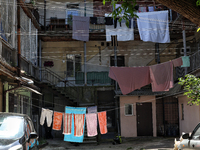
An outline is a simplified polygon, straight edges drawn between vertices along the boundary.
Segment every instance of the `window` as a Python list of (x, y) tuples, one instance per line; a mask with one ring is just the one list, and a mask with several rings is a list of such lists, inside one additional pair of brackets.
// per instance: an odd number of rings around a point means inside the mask
[[(125, 63), (124, 56), (117, 56), (117, 66), (120, 67), (125, 66)], [(110, 56), (110, 66), (115, 66), (114, 56)]]
[(125, 116), (132, 116), (133, 114), (133, 104), (125, 104)]
[(80, 55), (68, 54), (67, 55), (67, 77), (75, 77), (75, 72), (81, 71), (81, 57)]
[(184, 120), (184, 106), (185, 105), (181, 104), (181, 113), (182, 117), (181, 115), (181, 120)]

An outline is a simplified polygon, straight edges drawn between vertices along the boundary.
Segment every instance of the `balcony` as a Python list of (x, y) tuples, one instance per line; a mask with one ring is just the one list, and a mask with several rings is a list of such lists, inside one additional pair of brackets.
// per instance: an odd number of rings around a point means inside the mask
[[(93, 85), (91, 86), (100, 85), (113, 85), (114, 83), (112, 79), (108, 77), (109, 72), (103, 71), (101, 72), (87, 72), (87, 85)], [(83, 85), (84, 83), (84, 72), (76, 72), (75, 77), (75, 84), (79, 85)]]

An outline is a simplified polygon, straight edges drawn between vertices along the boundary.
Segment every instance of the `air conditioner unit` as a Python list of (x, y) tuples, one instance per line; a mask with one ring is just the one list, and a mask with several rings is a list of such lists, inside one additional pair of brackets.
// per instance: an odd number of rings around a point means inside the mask
[[(189, 45), (187, 48), (186, 46), (186, 54), (190, 54), (191, 53), (191, 49)], [(180, 50), (180, 54), (183, 54), (184, 56), (184, 48), (181, 48)]]

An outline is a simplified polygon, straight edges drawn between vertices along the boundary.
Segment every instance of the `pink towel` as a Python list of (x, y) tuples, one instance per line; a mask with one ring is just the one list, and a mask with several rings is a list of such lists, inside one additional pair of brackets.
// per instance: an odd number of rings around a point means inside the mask
[(97, 134), (97, 114), (95, 113), (89, 113), (91, 114), (86, 114), (87, 129), (87, 135), (90, 136), (96, 136)]
[(71, 134), (72, 128), (72, 114), (69, 114), (65, 113), (64, 116), (64, 127), (63, 134)]
[(101, 134), (106, 134), (107, 132), (107, 120), (106, 111), (102, 112), (100, 112), (98, 113), (98, 117), (100, 129)]
[(140, 89), (142, 87), (151, 83), (149, 69), (149, 67), (147, 66), (143, 67), (110, 67), (109, 76), (112, 79), (117, 81), (121, 90), (124, 95), (129, 93), (135, 90), (136, 89)]
[(74, 114), (74, 136), (82, 136), (83, 134), (84, 124), (85, 114)]
[(184, 65), (183, 64), (182, 57), (179, 57), (179, 58), (172, 60), (173, 66), (176, 67)]
[(153, 92), (160, 91), (167, 91), (171, 88), (173, 87), (173, 66), (171, 60), (170, 62), (166, 62), (164, 63), (151, 66), (150, 67), (150, 74), (152, 85), (152, 90)]

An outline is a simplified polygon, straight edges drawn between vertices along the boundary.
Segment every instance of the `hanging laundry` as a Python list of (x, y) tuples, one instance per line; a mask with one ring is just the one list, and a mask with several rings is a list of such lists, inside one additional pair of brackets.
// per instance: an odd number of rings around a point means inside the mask
[(147, 66), (143, 67), (110, 67), (109, 73), (109, 77), (117, 81), (121, 90), (124, 95), (129, 93), (135, 90), (147, 85), (151, 83), (150, 76), (149, 67)]
[(86, 114), (86, 118), (87, 128), (87, 135), (90, 136), (96, 136), (97, 134), (97, 114), (95, 113), (89, 113), (91, 114)]
[(102, 112), (100, 112), (98, 113), (98, 117), (100, 129), (101, 134), (106, 134), (107, 132), (107, 118), (106, 111)]
[[(134, 29), (133, 24), (131, 24), (130, 28), (126, 26), (126, 21), (124, 20), (120, 21), (122, 22), (117, 21), (114, 26), (112, 25), (113, 26), (109, 25), (106, 25), (106, 41), (111, 41), (111, 35), (117, 35), (117, 41), (127, 41), (134, 40)], [(133, 22), (133, 19), (129, 19), (132, 21), (130, 22)], [(107, 15), (109, 14), (104, 14)]]
[(166, 62), (161, 64), (154, 65), (149, 67), (150, 69), (150, 75), (152, 87), (152, 91), (154, 92), (161, 91), (167, 91), (171, 88), (173, 87), (173, 65), (171, 61), (170, 62)]
[(147, 7), (142, 6), (141, 8), (140, 6), (138, 11), (141, 12), (147, 12)]
[(63, 134), (71, 134), (72, 132), (72, 114), (68, 113), (64, 113), (64, 117), (63, 130)]
[(83, 114), (74, 114), (74, 136), (82, 136), (83, 134), (84, 123), (85, 119), (85, 115)]
[(111, 17), (105, 17), (105, 25), (113, 25), (113, 18)]
[(63, 113), (59, 112), (55, 112), (54, 110), (54, 114), (53, 125), (52, 129), (57, 130), (61, 130), (62, 121)]
[(48, 128), (49, 127), (50, 127), (52, 122), (52, 118), (53, 112), (52, 110), (42, 108), (42, 110), (40, 120), (40, 124), (43, 125), (45, 120), (46, 117), (46, 119)]
[(93, 24), (97, 24), (97, 17), (90, 17), (90, 23)]
[(140, 39), (143, 41), (147, 42), (149, 41), (157, 43), (170, 43), (170, 39), (168, 23), (168, 10), (166, 11), (157, 11), (151, 12), (137, 13), (137, 14), (139, 18), (137, 18), (137, 23), (140, 36)]
[(93, 107), (88, 107), (87, 109), (88, 113), (97, 113), (97, 106), (91, 106)]
[(154, 11), (154, 7), (152, 6), (148, 6), (148, 11), (150, 12)]
[(181, 57), (178, 57), (180, 58), (174, 59), (172, 61), (174, 67), (178, 67), (184, 64), (183, 63), (183, 62)]
[(89, 17), (73, 16), (73, 31), (72, 38), (77, 40), (84, 41), (88, 41), (89, 39), (89, 22), (90, 18)]
[(105, 24), (105, 17), (97, 17), (97, 24)]
[(190, 67), (190, 61), (189, 56), (182, 56), (183, 65), (180, 67)]
[[(65, 109), (65, 113), (69, 114), (73, 114), (72, 117), (72, 122), (71, 126), (72, 124), (71, 130), (72, 128), (71, 133), (72, 134), (64, 134), (64, 141), (73, 142), (83, 142), (84, 134), (85, 122), (86, 108), (82, 107), (72, 107), (66, 106)], [(81, 134), (77, 134), (77, 125), (76, 123), (74, 124), (75, 119), (76, 121), (76, 115), (74, 119), (74, 114), (82, 114), (82, 117), (84, 113), (84, 117), (82, 119), (84, 120), (80, 121), (83, 123), (81, 123), (83, 126), (83, 134), (80, 136), (76, 136), (74, 135), (79, 135)], [(75, 132), (75, 128), (76, 126), (76, 130)], [(78, 132), (81, 131), (81, 130), (78, 131)], [(78, 128), (80, 129), (79, 127)]]

